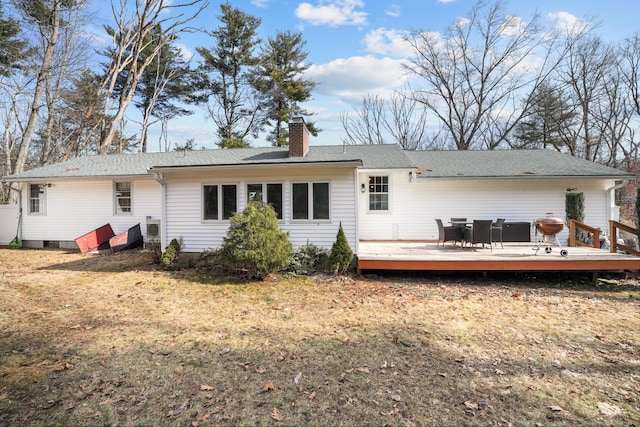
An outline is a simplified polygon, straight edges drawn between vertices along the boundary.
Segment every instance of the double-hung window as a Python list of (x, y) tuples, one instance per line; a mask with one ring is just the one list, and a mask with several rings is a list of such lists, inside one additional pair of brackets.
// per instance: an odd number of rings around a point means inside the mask
[(46, 197), (45, 188), (46, 188), (44, 184), (30, 184), (29, 189), (29, 214), (45, 214), (45, 195)]
[(297, 220), (328, 220), (330, 217), (329, 194), (329, 182), (318, 182), (306, 183), (292, 183), (292, 219)]
[(388, 211), (389, 207), (389, 187), (388, 176), (369, 176), (369, 211)]
[(132, 199), (131, 182), (115, 182), (114, 188), (115, 208), (115, 214), (130, 214), (132, 211)]
[(237, 186), (234, 184), (221, 184), (219, 185), (203, 185), (203, 220), (228, 220), (237, 210)]
[(247, 186), (247, 202), (254, 201), (260, 201), (266, 204), (271, 205), (276, 213), (278, 219), (283, 219), (283, 198), (282, 183), (249, 183)]

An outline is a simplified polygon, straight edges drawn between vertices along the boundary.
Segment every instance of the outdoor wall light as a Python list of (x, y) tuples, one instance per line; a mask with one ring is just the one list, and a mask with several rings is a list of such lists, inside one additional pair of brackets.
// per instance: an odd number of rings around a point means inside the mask
[(362, 183), (361, 186), (361, 192), (364, 193), (365, 193), (366, 189), (366, 187), (364, 183)]

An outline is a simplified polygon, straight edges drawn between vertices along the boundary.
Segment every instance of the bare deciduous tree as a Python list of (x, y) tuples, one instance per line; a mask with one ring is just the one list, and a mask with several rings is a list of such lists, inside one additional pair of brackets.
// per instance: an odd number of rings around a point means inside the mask
[[(126, 71), (126, 78), (113, 106), (107, 102), (102, 117), (108, 117), (112, 107), (114, 111), (112, 119), (103, 124), (100, 154), (107, 154), (114, 143), (114, 137), (123, 123), (125, 111), (133, 100), (137, 86), (145, 69), (151, 65), (163, 48), (178, 38), (179, 34), (193, 30), (186, 25), (196, 18), (209, 3), (205, 0), (194, 0), (175, 4), (167, 0), (135, 0), (135, 5), (130, 5), (128, 0), (119, 0), (118, 6), (112, 1), (112, 9), (116, 24), (115, 28), (107, 26), (105, 28), (113, 41), (111, 60), (99, 90), (106, 95), (106, 99), (112, 99), (119, 76)], [(148, 36), (156, 28), (162, 28), (162, 32), (153, 37)], [(187, 15), (182, 10), (191, 10)], [(141, 54), (146, 51), (146, 56)]]
[[(466, 19), (459, 19), (441, 35), (425, 32), (413, 32), (406, 38), (413, 48), (415, 55), (406, 67), (423, 81), (424, 85), (420, 90), (415, 90), (413, 96), (435, 114), (448, 136), (449, 142), (454, 148), (461, 150), (476, 148), (494, 148), (501, 144), (523, 116), (529, 105), (530, 95), (554, 68), (562, 54), (557, 48), (558, 36), (543, 30), (536, 14), (527, 22), (508, 14), (503, 3), (499, 1), (490, 5), (480, 0), (473, 6)], [(530, 62), (535, 53), (539, 59), (538, 63)]]
[(79, 6), (79, 2), (60, 0), (51, 0), (49, 5), (40, 1), (36, 4), (26, 1), (17, 3), (26, 18), (34, 22), (38, 30), (42, 49), (42, 60), (36, 71), (35, 85), (25, 126), (22, 133), (18, 154), (12, 172), (17, 173), (24, 171), (27, 159), (42, 107), (42, 100), (47, 84), (53, 73), (52, 65), (61, 27), (64, 25), (63, 10)]
[(381, 144), (393, 142), (397, 143), (405, 149), (411, 150), (424, 148), (425, 143), (424, 137), (427, 126), (427, 111), (421, 104), (411, 97), (407, 97), (406, 93), (395, 91), (391, 97), (385, 100), (379, 95), (369, 95), (364, 98), (360, 109), (356, 109), (356, 118), (351, 118), (348, 113), (341, 113), (341, 121), (347, 136), (344, 142), (351, 145)]

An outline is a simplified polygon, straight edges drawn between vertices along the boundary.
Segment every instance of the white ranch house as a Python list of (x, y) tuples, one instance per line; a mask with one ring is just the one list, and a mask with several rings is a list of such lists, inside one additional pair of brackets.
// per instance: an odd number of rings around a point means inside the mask
[[(110, 224), (117, 235), (139, 222), (147, 240), (147, 225), (157, 225), (163, 249), (172, 238), (182, 238), (185, 252), (200, 252), (222, 245), (232, 213), (242, 211), (249, 199), (256, 198), (272, 204), (278, 213), (281, 228), (289, 233), (294, 247), (309, 243), (330, 248), (341, 223), (352, 248), (357, 254), (359, 242), (366, 240), (438, 240), (435, 218), (465, 217), (471, 219), (506, 218), (508, 223), (530, 223), (549, 212), (564, 218), (566, 191), (582, 192), (585, 197), (585, 223), (606, 231), (609, 219), (619, 220), (613, 192), (621, 181), (632, 177), (625, 172), (549, 150), (459, 151), (405, 151), (395, 145), (367, 145), (309, 146), (309, 138), (302, 118), (290, 122), (290, 147), (228, 149), (94, 156), (87, 156), (5, 177), (3, 181), (19, 183), (22, 214), (19, 236), (26, 247), (74, 247), (76, 238), (105, 224)], [(3, 219), (3, 235), (14, 237), (16, 226)], [(7, 219), (17, 217), (17, 209), (0, 212)], [(567, 228), (559, 238), (567, 239)]]

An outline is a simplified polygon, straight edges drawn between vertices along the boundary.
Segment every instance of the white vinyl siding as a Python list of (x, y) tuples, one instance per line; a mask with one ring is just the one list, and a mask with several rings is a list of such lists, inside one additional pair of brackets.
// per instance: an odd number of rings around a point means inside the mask
[(74, 180), (54, 181), (47, 189), (47, 216), (24, 215), (23, 240), (46, 241), (73, 241), (78, 237), (103, 225), (110, 224), (116, 234), (120, 233), (140, 222), (143, 234), (146, 232), (144, 225), (147, 216), (160, 218), (160, 185), (152, 179), (134, 181), (135, 196), (132, 200), (133, 215), (114, 215), (114, 182), (110, 180)]
[[(356, 249), (356, 197), (353, 168), (315, 168), (310, 172), (308, 168), (243, 171), (239, 172), (232, 171), (191, 174), (178, 172), (164, 175), (167, 185), (167, 242), (174, 238), (182, 238), (185, 252), (199, 252), (220, 247), (230, 224), (223, 221), (202, 221), (200, 211), (202, 182), (209, 185), (236, 182), (238, 186), (238, 211), (242, 212), (248, 199), (248, 184), (269, 183), (282, 183), (282, 204), (283, 218), (278, 222), (281, 229), (289, 232), (289, 239), (295, 248), (308, 243), (330, 249), (334, 242), (341, 222), (351, 248)], [(297, 221), (292, 220), (292, 184), (301, 182), (320, 182), (329, 183), (330, 201), (330, 219)]]
[[(567, 188), (576, 188), (585, 195), (585, 223), (607, 232), (609, 207), (605, 190), (613, 183), (608, 180), (506, 180), (499, 181), (487, 180), (471, 180), (409, 179), (408, 174), (398, 172), (390, 175), (390, 193), (393, 195), (389, 215), (382, 215), (367, 210), (368, 194), (361, 194), (359, 210), (359, 232), (361, 240), (437, 240), (438, 232), (435, 218), (441, 218), (446, 226), (451, 217), (465, 217), (469, 219), (496, 219), (501, 216), (508, 222), (533, 222), (548, 212), (565, 219), (565, 197)], [(562, 242), (568, 238), (568, 226), (559, 236)], [(368, 174), (359, 174), (360, 182), (368, 182)], [(531, 239), (535, 238), (533, 229)]]

